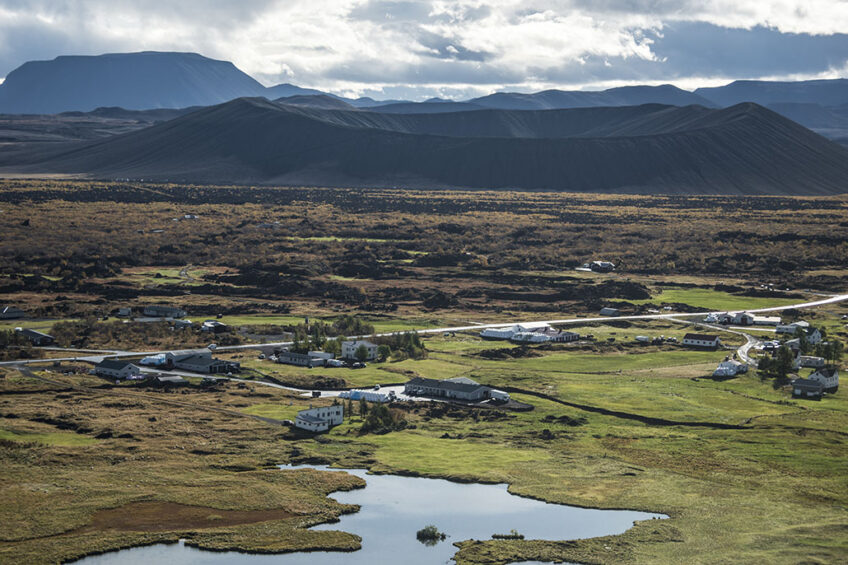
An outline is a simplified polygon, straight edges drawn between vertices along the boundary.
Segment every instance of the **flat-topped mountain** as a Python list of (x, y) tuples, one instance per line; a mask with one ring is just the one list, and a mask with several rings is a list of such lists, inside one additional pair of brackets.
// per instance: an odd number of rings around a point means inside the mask
[(119, 107), (131, 110), (208, 106), (246, 96), (265, 96), (265, 87), (227, 61), (214, 60), (194, 53), (142, 52), (93, 56), (61, 56), (49, 61), (35, 61), (27, 62), (10, 73), (0, 88), (0, 113), (15, 114), (51, 114), (69, 111), (90, 111), (100, 107)]

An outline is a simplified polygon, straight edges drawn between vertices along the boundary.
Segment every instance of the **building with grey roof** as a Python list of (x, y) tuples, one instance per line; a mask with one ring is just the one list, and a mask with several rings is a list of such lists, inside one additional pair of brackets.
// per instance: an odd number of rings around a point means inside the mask
[(419, 377), (415, 377), (406, 383), (404, 387), (404, 394), (411, 396), (426, 396), (438, 398), (453, 399), (474, 402), (479, 402), (491, 398), (508, 399), (508, 394), (464, 377), (460, 377), (444, 380), (439, 380)]

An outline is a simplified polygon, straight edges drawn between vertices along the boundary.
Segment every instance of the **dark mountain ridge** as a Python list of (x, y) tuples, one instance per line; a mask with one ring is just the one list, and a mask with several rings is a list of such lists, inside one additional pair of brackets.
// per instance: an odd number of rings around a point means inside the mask
[[(575, 191), (711, 194), (829, 194), (845, 192), (848, 175), (848, 151), (759, 105), (744, 104), (725, 109), (648, 107), (559, 110), (539, 115), (521, 113), (475, 118), (476, 112), (403, 116), (285, 106), (262, 99), (240, 99), (194, 112), (142, 130), (91, 143), (78, 144), (46, 154), (0, 160), (3, 170), (34, 173), (80, 173), (99, 178), (139, 178), (178, 181), (324, 185), (329, 186), (408, 186), (535, 189)], [(554, 137), (546, 133), (547, 122), (576, 125)], [(479, 121), (458, 126), (449, 122), (470, 117)], [(453, 135), (463, 128), (476, 135)], [(484, 124), (501, 123), (499, 132)]]

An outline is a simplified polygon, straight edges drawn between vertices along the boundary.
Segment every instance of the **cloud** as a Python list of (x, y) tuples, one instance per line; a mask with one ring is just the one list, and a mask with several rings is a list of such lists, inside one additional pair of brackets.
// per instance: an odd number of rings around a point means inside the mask
[(822, 75), (843, 72), (848, 62), (848, 3), (839, 0), (707, 1), (683, 0), (308, 0), (186, 0), (165, 3), (158, 0), (0, 0), (0, 77), (27, 60), (52, 58), (58, 55), (147, 50), (191, 51), (230, 61), (266, 84), (289, 82), (346, 94), (413, 97), (478, 95), (498, 89), (521, 90), (556, 87), (569, 88), (637, 82), (672, 82), (689, 85), (739, 78)]

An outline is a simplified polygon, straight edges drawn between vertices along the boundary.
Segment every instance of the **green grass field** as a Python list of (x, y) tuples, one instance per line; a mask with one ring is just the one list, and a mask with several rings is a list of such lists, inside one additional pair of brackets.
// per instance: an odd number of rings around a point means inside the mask
[(631, 301), (636, 304), (647, 304), (682, 303), (709, 311), (721, 311), (746, 310), (788, 305), (798, 303), (799, 299), (750, 297), (736, 295), (716, 290), (700, 288), (665, 288), (650, 299)]
[(21, 443), (36, 443), (54, 446), (80, 446), (89, 445), (98, 441), (89, 436), (77, 434), (72, 432), (47, 432), (43, 433), (23, 431), (17, 431), (0, 428), (0, 440), (6, 440)]

